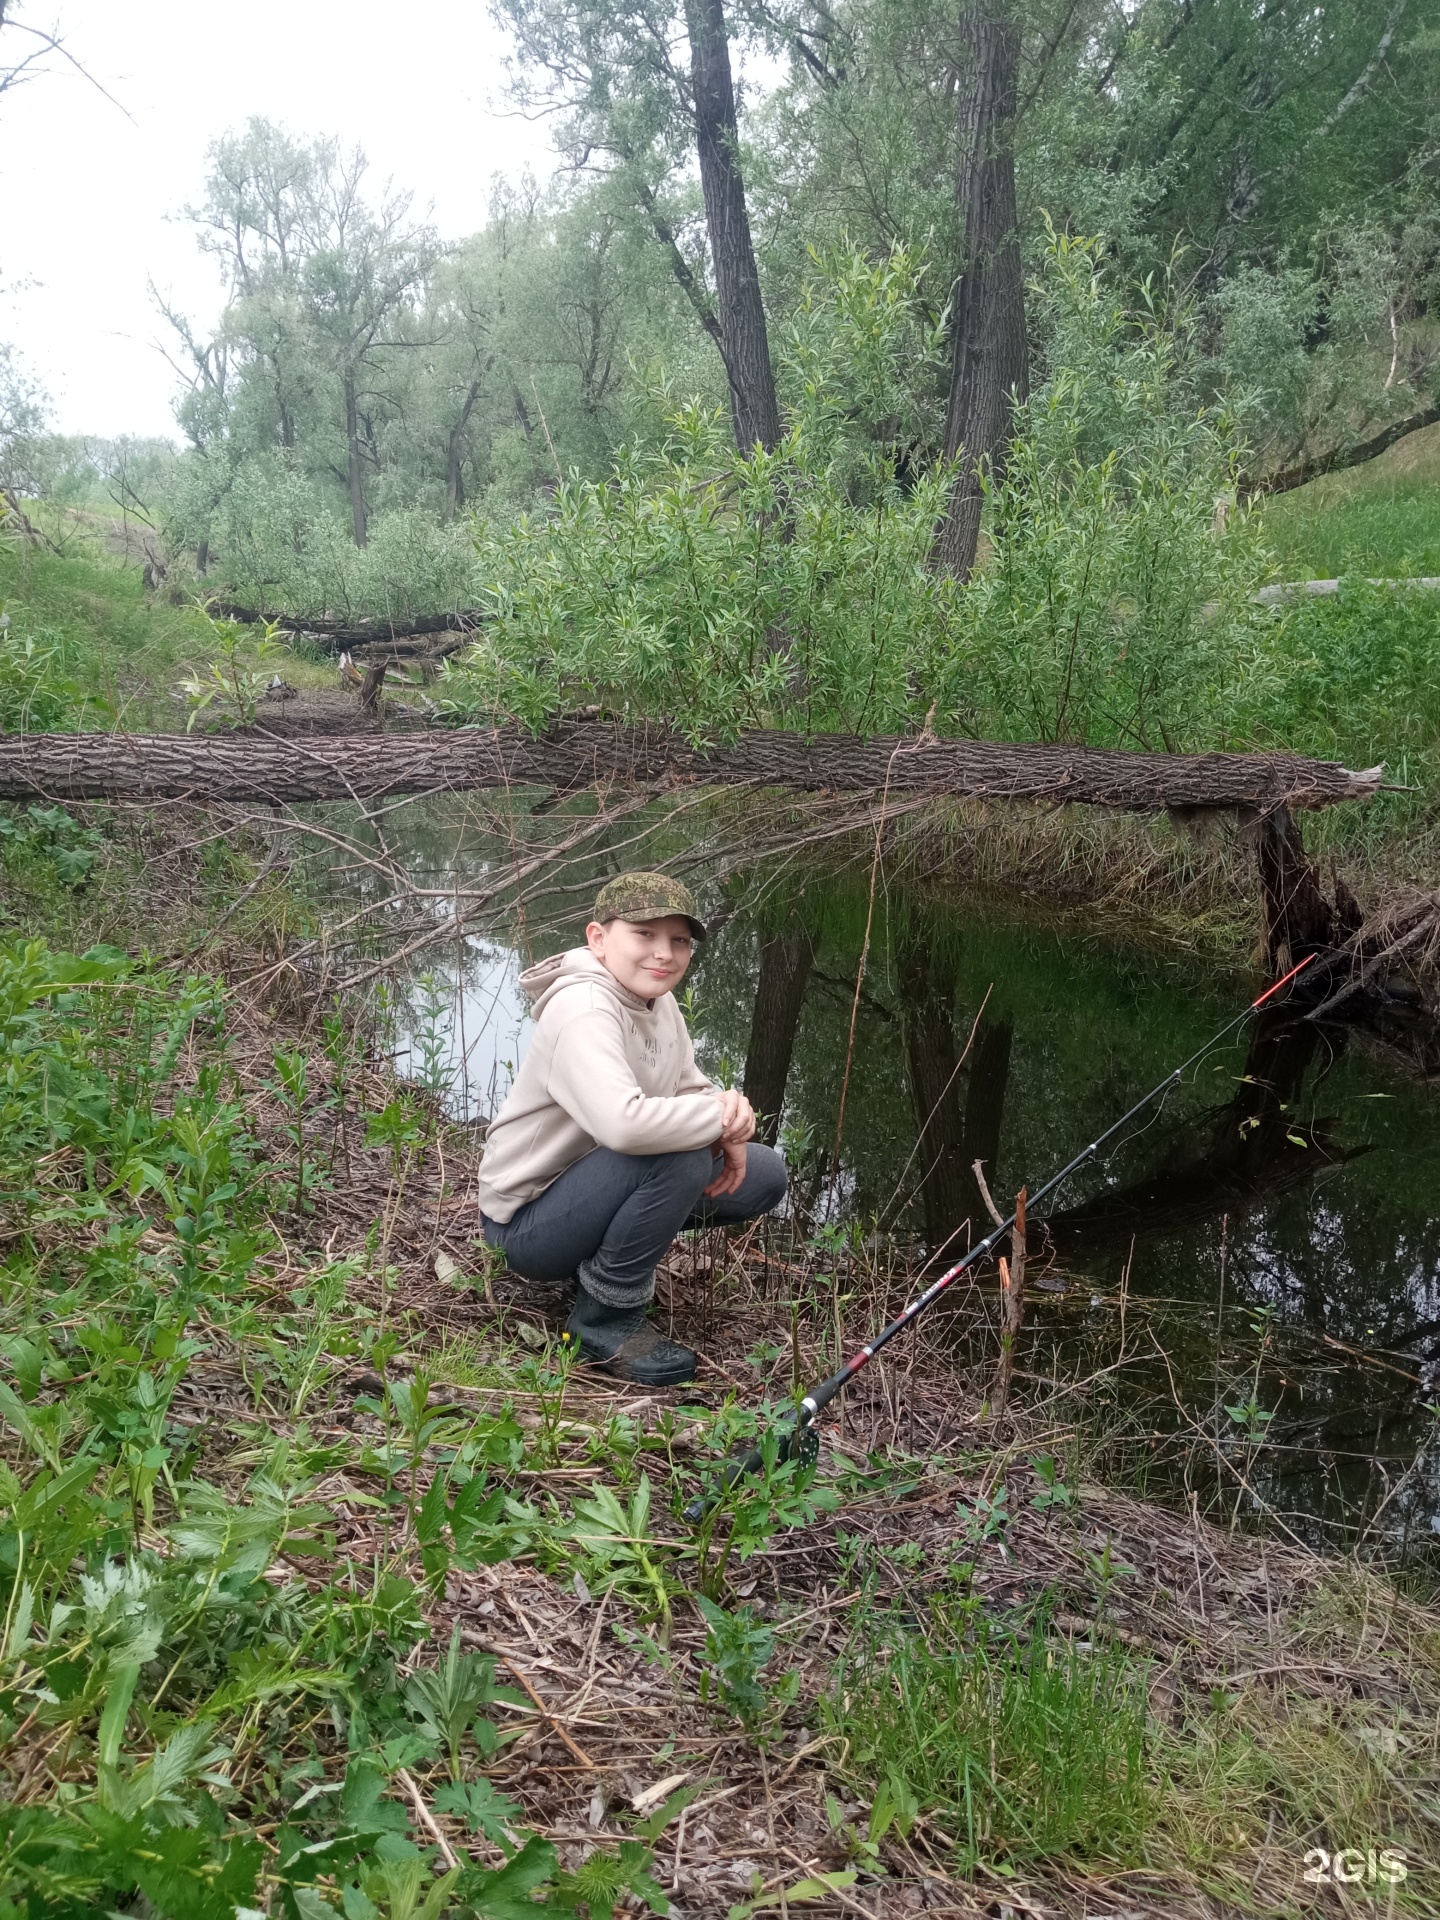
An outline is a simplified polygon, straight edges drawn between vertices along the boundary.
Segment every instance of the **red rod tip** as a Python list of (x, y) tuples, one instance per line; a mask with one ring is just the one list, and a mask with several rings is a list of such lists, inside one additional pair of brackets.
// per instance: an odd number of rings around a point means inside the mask
[(1317, 956), (1313, 953), (1306, 957), (1251, 1003), (1251, 1010), (1258, 1008), (1280, 991), (1285, 985), (1311, 964)]

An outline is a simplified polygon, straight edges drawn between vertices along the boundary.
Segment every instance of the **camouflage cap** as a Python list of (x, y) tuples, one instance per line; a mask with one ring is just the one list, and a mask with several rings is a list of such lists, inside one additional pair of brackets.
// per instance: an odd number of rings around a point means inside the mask
[(705, 940), (706, 926), (698, 916), (695, 898), (688, 887), (673, 877), (657, 872), (629, 872), (616, 876), (603, 887), (596, 899), (593, 919), (602, 924), (618, 918), (634, 923), (678, 915), (687, 921), (696, 940)]

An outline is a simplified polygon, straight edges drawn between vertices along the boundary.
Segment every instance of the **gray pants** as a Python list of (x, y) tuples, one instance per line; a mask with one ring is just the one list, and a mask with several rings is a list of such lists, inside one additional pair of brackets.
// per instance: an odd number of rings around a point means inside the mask
[(537, 1282), (553, 1283), (574, 1275), (584, 1262), (583, 1285), (601, 1303), (621, 1308), (642, 1306), (654, 1297), (655, 1268), (679, 1230), (749, 1221), (775, 1209), (785, 1196), (787, 1180), (783, 1158), (771, 1148), (752, 1142), (747, 1145), (745, 1180), (735, 1192), (710, 1199), (702, 1191), (721, 1170), (721, 1156), (709, 1147), (658, 1155), (626, 1155), (600, 1146), (575, 1163), (504, 1224), (481, 1216), (486, 1243), (504, 1252), (510, 1270)]

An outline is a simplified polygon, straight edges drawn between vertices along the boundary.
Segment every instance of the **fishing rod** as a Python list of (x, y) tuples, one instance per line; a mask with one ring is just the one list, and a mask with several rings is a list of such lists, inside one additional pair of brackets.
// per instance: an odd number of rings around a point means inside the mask
[[(985, 1258), (1017, 1223), (1018, 1211), (1014, 1211), (935, 1281), (837, 1371), (804, 1396), (787, 1431), (782, 1434), (777, 1460), (789, 1460), (823, 1411), (891, 1340), (904, 1331), (967, 1270)], [(1182, 1080), (1183, 1076), (1253, 1014), (1270, 1001), (1316, 958), (1312, 953), (1268, 988), (1037, 1190), (1025, 1200), (1027, 1208), (1053, 1193), (1145, 1108)], [(765, 1460), (760, 1446), (728, 1461), (721, 1473), (721, 1495), (739, 1480), (761, 1469)], [(715, 1502), (719, 1494), (693, 1500), (684, 1512), (688, 1521), (699, 1521)]]

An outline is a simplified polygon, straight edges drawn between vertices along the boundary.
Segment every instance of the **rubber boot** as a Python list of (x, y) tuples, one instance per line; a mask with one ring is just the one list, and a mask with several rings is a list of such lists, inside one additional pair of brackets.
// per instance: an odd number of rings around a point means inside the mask
[(617, 1377), (648, 1386), (668, 1386), (687, 1382), (695, 1378), (697, 1363), (695, 1352), (664, 1337), (648, 1322), (646, 1307), (616, 1308), (596, 1300), (582, 1285), (577, 1291), (575, 1304), (567, 1324), (567, 1334), (579, 1344), (582, 1356)]

